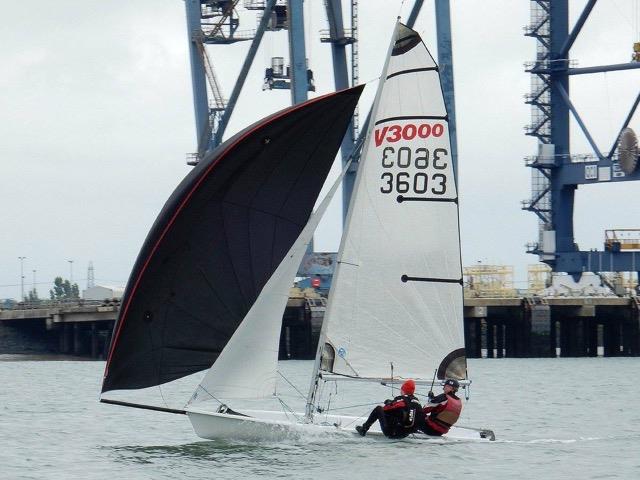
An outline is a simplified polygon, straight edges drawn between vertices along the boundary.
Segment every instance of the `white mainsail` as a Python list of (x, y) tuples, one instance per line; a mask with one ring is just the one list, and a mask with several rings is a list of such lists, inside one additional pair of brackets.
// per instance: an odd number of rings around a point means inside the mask
[(212, 400), (245, 399), (255, 399), (273, 397), (276, 388), (279, 342), (282, 323), (282, 317), (296, 273), (317, 226), (339, 186), (346, 171), (346, 167), (316, 210), (311, 216), (297, 239), (261, 292), (256, 301), (213, 365), (208, 371), (190, 400), (191, 404)]
[(341, 375), (369, 378), (388, 378), (392, 375), (399, 378), (431, 379), (436, 369), (439, 377), (466, 378), (466, 360), (464, 356), (462, 271), (459, 234), (457, 192), (451, 158), (447, 115), (436, 64), (417, 33), (398, 22), (390, 49), (391, 54), (381, 76), (345, 227), (321, 337), (319, 352), (322, 356), (319, 370)]

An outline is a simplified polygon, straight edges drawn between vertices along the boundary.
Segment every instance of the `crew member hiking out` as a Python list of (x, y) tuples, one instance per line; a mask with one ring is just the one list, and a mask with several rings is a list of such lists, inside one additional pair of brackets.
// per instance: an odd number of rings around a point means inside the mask
[(447, 433), (452, 425), (456, 423), (460, 415), (462, 408), (462, 404), (461, 400), (456, 394), (459, 387), (459, 382), (454, 379), (448, 379), (444, 382), (443, 393), (434, 397), (433, 392), (429, 391), (429, 402), (423, 407), (424, 419), (417, 428), (428, 435), (435, 436), (440, 436)]
[(401, 395), (396, 397), (392, 400), (385, 400), (384, 406), (378, 406), (373, 409), (366, 422), (362, 425), (356, 426), (356, 430), (360, 435), (364, 436), (377, 419), (380, 423), (381, 429), (385, 436), (396, 439), (403, 438), (416, 431), (417, 426), (422, 423), (418, 417), (422, 417), (422, 408), (416, 397), (413, 395), (415, 391), (415, 382), (410, 379), (401, 384)]

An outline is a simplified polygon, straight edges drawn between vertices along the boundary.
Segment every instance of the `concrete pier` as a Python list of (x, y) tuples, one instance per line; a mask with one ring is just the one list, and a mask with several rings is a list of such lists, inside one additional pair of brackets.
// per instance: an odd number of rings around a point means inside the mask
[(640, 356), (640, 304), (636, 298), (622, 297), (524, 297), (520, 298), (465, 298), (465, 340), (468, 358), (535, 357), (581, 357), (602, 355), (607, 356)]
[[(487, 358), (615, 356), (640, 356), (640, 303), (636, 297), (516, 297), (512, 298), (466, 298), (464, 308), (464, 332), (468, 358)], [(48, 308), (17, 309), (0, 311), (0, 353), (57, 353), (102, 359), (106, 358), (119, 304), (93, 304), (53, 305)], [(326, 302), (324, 298), (301, 297), (290, 298), (283, 317), (280, 347), (280, 359), (309, 359), (314, 358)]]
[(119, 308), (118, 303), (108, 302), (91, 302), (75, 301), (73, 302), (42, 302), (37, 305), (0, 311), (0, 353), (56, 353), (102, 359), (106, 358), (111, 334)]

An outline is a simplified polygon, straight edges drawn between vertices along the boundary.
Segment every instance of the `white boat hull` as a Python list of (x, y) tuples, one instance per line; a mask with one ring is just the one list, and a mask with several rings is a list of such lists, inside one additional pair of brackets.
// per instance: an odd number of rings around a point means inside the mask
[[(363, 418), (348, 416), (324, 416), (315, 423), (305, 423), (303, 414), (288, 414), (283, 412), (255, 410), (245, 411), (241, 414), (217, 413), (191, 408), (187, 408), (186, 412), (196, 433), (200, 438), (253, 441), (277, 441), (302, 437), (339, 435), (350, 436), (356, 434), (355, 426), (364, 422)], [(447, 435), (440, 437), (431, 437), (421, 433), (413, 434), (406, 438), (426, 441), (488, 441), (496, 439), (491, 431), (464, 427), (453, 427)], [(377, 423), (376, 424), (369, 430), (368, 435), (379, 436), (383, 435)]]

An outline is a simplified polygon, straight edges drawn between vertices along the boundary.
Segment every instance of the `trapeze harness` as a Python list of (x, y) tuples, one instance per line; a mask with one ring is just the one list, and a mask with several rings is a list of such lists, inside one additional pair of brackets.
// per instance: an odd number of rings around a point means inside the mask
[[(456, 423), (459, 418), (462, 408), (462, 401), (458, 398), (450, 395), (446, 395), (446, 403), (443, 405), (441, 404), (434, 408), (430, 415), (426, 418), (426, 422), (429, 427), (440, 434), (446, 434), (452, 425)], [(444, 406), (442, 410), (436, 411), (440, 406)]]

